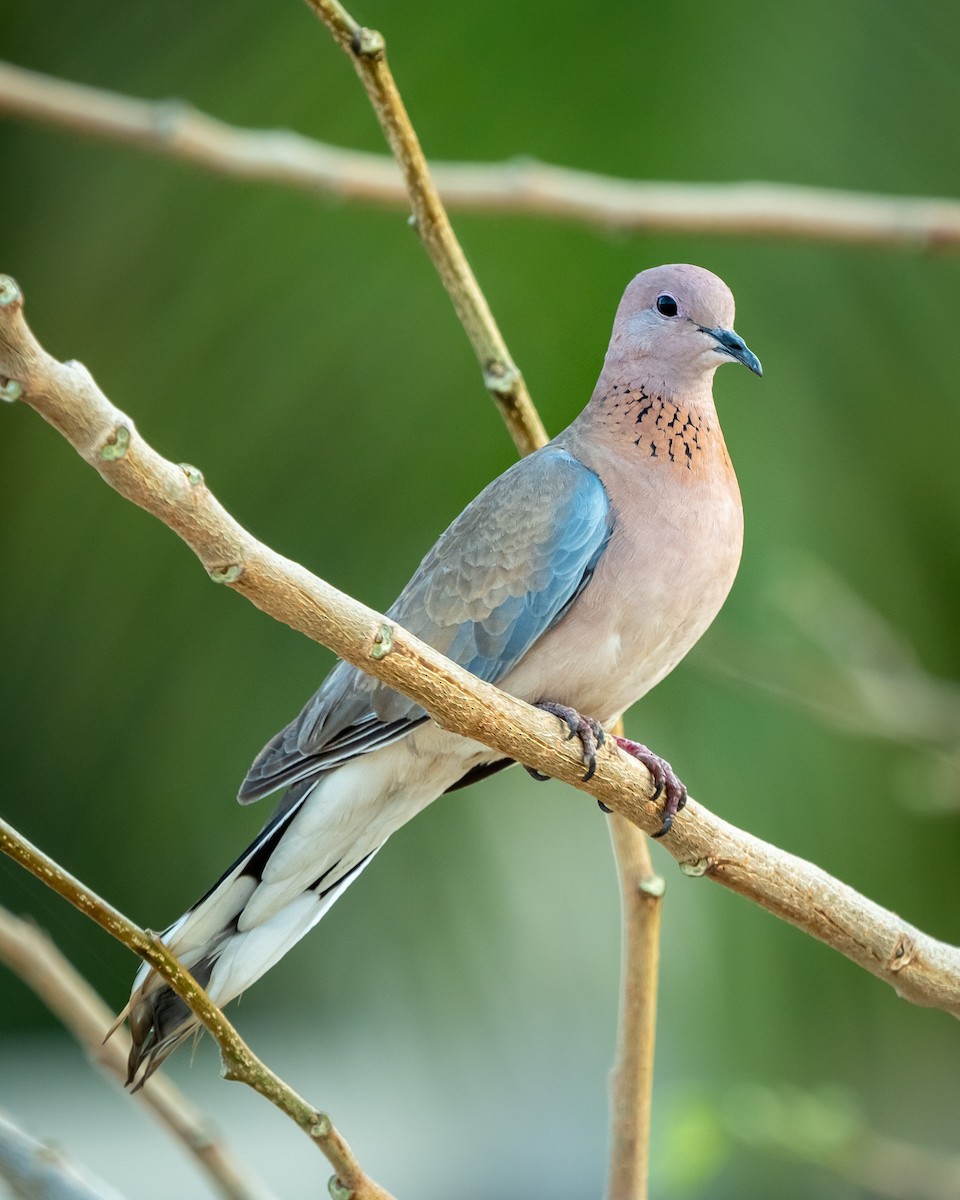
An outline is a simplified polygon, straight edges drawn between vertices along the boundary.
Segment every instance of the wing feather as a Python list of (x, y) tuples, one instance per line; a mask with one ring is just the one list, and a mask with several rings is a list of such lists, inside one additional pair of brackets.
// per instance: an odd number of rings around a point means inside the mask
[[(550, 445), (514, 465), (479, 494), (438, 540), (387, 615), (411, 632), (482, 679), (494, 683), (510, 671), (538, 638), (556, 623), (588, 583), (611, 535), (615, 515), (599, 477), (562, 448)], [(277, 788), (325, 771), (356, 755), (390, 744), (426, 720), (426, 712), (412, 701), (346, 663), (338, 663), (295, 721), (275, 736), (256, 759), (240, 790), (241, 801), (249, 802)]]

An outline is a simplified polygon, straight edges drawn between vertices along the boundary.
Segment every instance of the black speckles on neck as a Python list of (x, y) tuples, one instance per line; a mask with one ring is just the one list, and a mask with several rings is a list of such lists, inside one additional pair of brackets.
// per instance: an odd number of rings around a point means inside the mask
[(608, 405), (614, 410), (627, 409), (641, 397), (646, 400), (647, 395), (642, 387), (636, 387), (622, 386), (616, 383), (611, 386), (609, 391), (600, 397), (603, 404)]
[(699, 412), (640, 388), (634, 388), (624, 411), (633, 419), (632, 439), (634, 446), (649, 456), (692, 469), (697, 458), (703, 451), (703, 444), (712, 427)]
[(629, 439), (635, 453), (664, 466), (672, 464), (680, 471), (708, 471), (716, 453), (725, 456), (723, 441), (708, 394), (700, 404), (695, 396), (687, 403), (666, 397), (654, 384), (610, 383), (594, 397), (594, 411), (596, 416), (618, 440)]
[(642, 470), (646, 464), (665, 480), (668, 475), (680, 484), (708, 482), (712, 486), (733, 473), (709, 386), (685, 394), (673, 392), (662, 382), (626, 383), (622, 374), (616, 383), (606, 377), (575, 424), (579, 435), (589, 443), (594, 438), (599, 452), (613, 455), (628, 471), (631, 467)]

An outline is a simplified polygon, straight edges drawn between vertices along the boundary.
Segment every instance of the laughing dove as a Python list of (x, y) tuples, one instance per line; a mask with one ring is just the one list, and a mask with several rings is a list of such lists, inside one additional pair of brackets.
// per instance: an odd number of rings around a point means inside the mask
[[(760, 362), (733, 330), (734, 297), (719, 277), (691, 265), (671, 265), (644, 271), (629, 284), (619, 307), (600, 378), (588, 406), (562, 434), (491, 482), (440, 537), (389, 612), (391, 618), (481, 678), (559, 715), (582, 740), (589, 771), (603, 724), (609, 724), (671, 671), (711, 624), (732, 585), (741, 555), (743, 509), (711, 393), (714, 371), (733, 360), (761, 375)], [(279, 960), (321, 917), (396, 830), (442, 794), (509, 764), (496, 751), (439, 728), (416, 703), (340, 661), (297, 718), (271, 740), (254, 762), (239, 792), (244, 804), (286, 787), (277, 810), (254, 841), (199, 903), (164, 932), (163, 940), (221, 1006), (240, 993)], [(197, 1024), (185, 1004), (145, 965), (138, 974), (127, 1010), (133, 1038), (129, 1078), (144, 1080)], [(667, 785), (663, 834), (686, 795), (667, 765), (643, 746), (619, 740)]]

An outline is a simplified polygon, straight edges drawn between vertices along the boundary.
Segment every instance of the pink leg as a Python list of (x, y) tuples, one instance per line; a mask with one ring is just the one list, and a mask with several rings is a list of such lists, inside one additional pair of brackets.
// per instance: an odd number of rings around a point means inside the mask
[[(571, 707), (553, 702), (545, 701), (537, 703), (536, 707), (557, 717), (565, 723), (569, 731), (568, 740), (578, 737), (583, 749), (582, 760), (587, 769), (582, 781), (587, 782), (593, 777), (596, 769), (596, 751), (605, 744), (606, 735), (600, 723), (593, 719), (585, 717)], [(531, 768), (525, 768), (532, 777), (541, 781), (549, 778)]]
[(653, 777), (655, 784), (654, 800), (665, 794), (662, 824), (660, 830), (652, 836), (660, 839), (671, 829), (675, 815), (684, 807), (687, 797), (687, 789), (677, 776), (668, 762), (657, 755), (644, 745), (622, 737), (615, 737), (616, 743), (622, 750), (642, 763), (647, 767)]

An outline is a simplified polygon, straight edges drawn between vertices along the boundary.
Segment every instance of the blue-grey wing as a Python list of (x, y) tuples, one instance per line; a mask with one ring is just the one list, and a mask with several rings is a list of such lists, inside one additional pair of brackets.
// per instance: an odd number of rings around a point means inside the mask
[[(552, 444), (517, 463), (482, 491), (437, 541), (388, 613), (399, 624), (485, 681), (495, 682), (507, 674), (539, 637), (557, 622), (589, 581), (609, 539), (615, 516), (600, 477), (564, 450)], [(427, 718), (422, 707), (346, 663), (340, 661), (296, 720), (275, 736), (254, 763), (240, 791), (241, 800), (253, 800), (277, 788), (335, 766), (346, 759), (393, 742)]]

